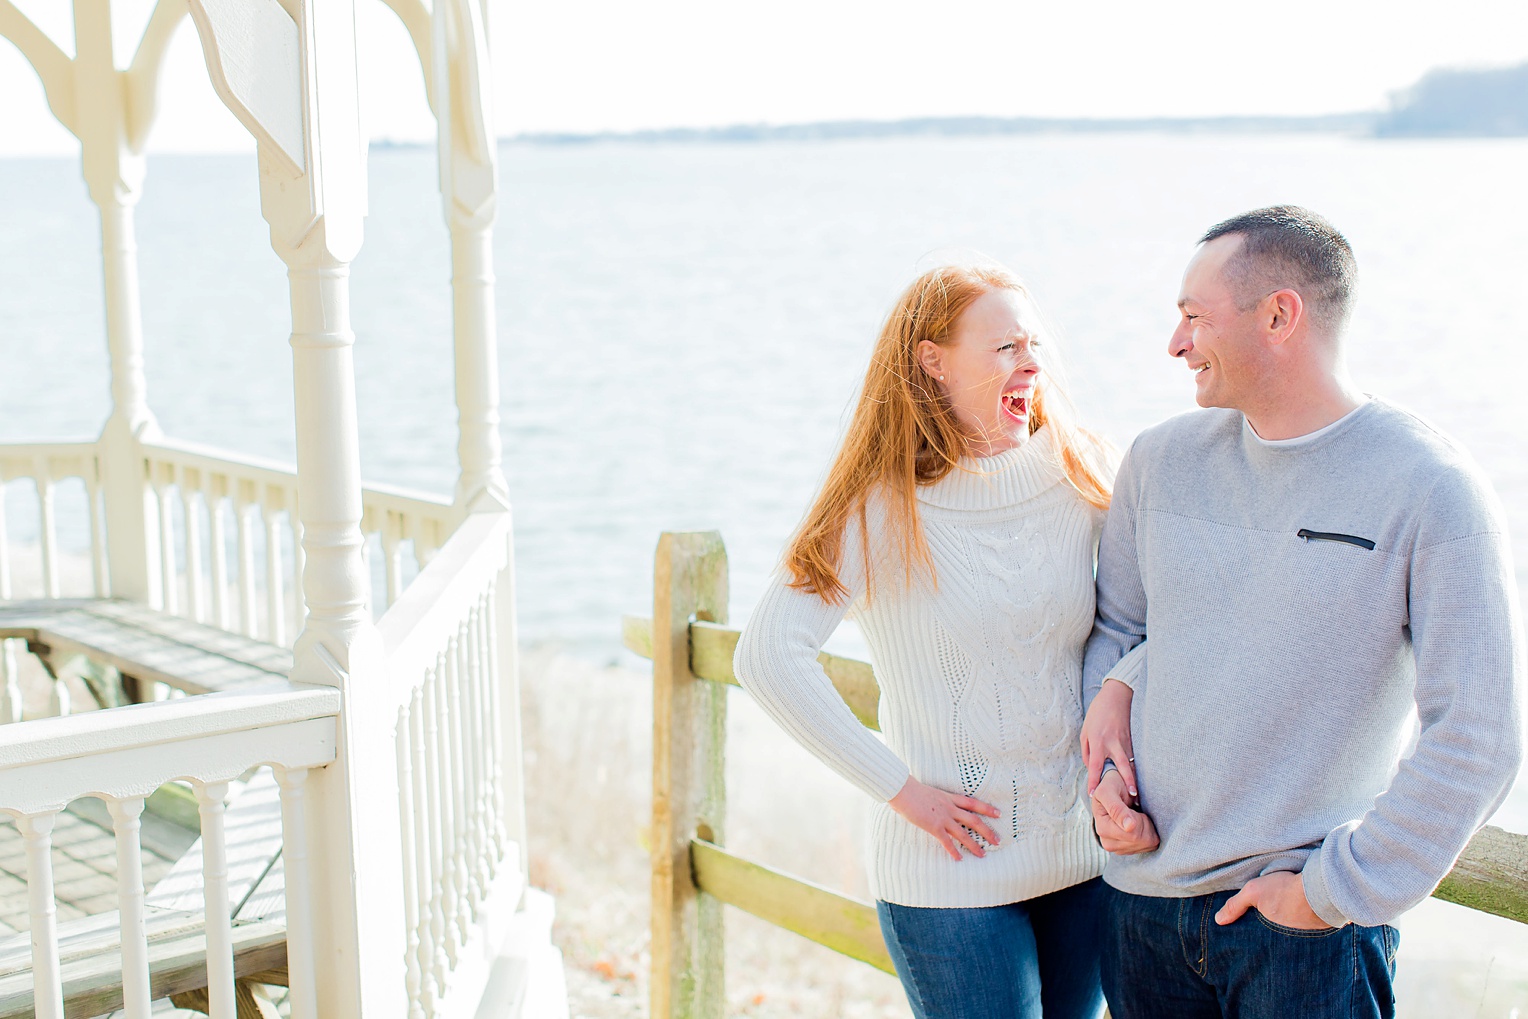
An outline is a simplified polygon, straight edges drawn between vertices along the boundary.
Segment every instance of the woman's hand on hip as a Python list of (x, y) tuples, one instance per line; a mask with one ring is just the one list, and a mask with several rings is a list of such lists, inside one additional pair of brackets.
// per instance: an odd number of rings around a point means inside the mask
[(995, 832), (982, 820), (982, 816), (995, 818), (1001, 815), (997, 808), (980, 800), (942, 790), (909, 777), (899, 793), (888, 802), (891, 808), (914, 825), (934, 836), (954, 860), (961, 860), (960, 845), (977, 858), (986, 854), (976, 836), (995, 846), (999, 840)]
[(1117, 679), (1106, 679), (1088, 711), (1081, 730), (1081, 749), (1088, 773), (1088, 792), (1090, 797), (1098, 787), (1106, 759), (1111, 759), (1120, 772), (1130, 796), (1138, 796), (1130, 727), (1133, 689)]

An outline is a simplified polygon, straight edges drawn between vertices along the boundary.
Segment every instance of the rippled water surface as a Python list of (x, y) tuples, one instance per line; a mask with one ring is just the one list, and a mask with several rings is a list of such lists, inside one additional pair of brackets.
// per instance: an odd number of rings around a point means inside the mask
[[(1189, 373), (1164, 354), (1180, 272), (1196, 235), (1215, 220), (1257, 205), (1294, 201), (1326, 213), (1355, 243), (1364, 279), (1351, 343), (1355, 374), (1367, 390), (1419, 409), (1468, 445), (1494, 480), (1510, 511), (1521, 579), (1528, 576), (1528, 465), (1521, 385), (1528, 359), (1522, 296), (1528, 265), (1528, 146), (1524, 141), (1378, 142), (1332, 138), (1106, 136), (759, 145), (511, 147), (501, 149), (502, 204), (496, 237), (506, 459), (515, 501), (523, 634), (604, 658), (616, 654), (619, 613), (644, 609), (653, 545), (660, 529), (720, 528), (729, 544), (734, 619), (743, 618), (826, 464), (880, 317), (902, 284), (945, 252), (982, 251), (1020, 271), (1063, 341), (1075, 400), (1087, 421), (1122, 445), (1143, 427), (1192, 405)], [(290, 460), (293, 442), (286, 280), (259, 217), (253, 157), (155, 157), (138, 215), (149, 398), (167, 434)], [(368, 478), (449, 493), (455, 477), (447, 248), (430, 150), (374, 150), (366, 246), (353, 271), (363, 464)], [(67, 161), (0, 161), (0, 441), (94, 435), (109, 409), (96, 224), (75, 164)]]

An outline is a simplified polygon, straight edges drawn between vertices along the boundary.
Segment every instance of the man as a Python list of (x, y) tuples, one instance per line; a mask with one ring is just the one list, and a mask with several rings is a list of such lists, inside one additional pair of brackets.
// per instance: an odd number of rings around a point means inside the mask
[[(1095, 774), (1105, 752), (1116, 758), (1095, 792), (1095, 827), (1108, 850), (1103, 984), (1114, 1018), (1393, 1016), (1394, 918), (1429, 895), (1504, 796), (1521, 764), (1523, 647), (1505, 515), (1478, 467), (1462, 449), (1419, 417), (1356, 389), (1343, 362), (1343, 334), (1353, 303), (1357, 267), (1349, 244), (1326, 220), (1304, 209), (1282, 206), (1242, 214), (1207, 231), (1185, 273), (1170, 353), (1192, 370), (1201, 408), (1142, 433), (1122, 464), (1099, 551), (1096, 625), (1087, 647), (1085, 749)], [(1431, 370), (1460, 370), (1441, 350)], [(1144, 639), (1145, 653), (1121, 658)], [(1140, 811), (1128, 805), (1138, 783)]]

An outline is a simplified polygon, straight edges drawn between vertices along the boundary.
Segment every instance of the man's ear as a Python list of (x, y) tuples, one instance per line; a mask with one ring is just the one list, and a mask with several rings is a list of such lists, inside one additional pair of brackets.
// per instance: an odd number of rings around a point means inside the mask
[(1287, 288), (1276, 291), (1264, 299), (1264, 314), (1263, 321), (1269, 343), (1276, 345), (1281, 344), (1290, 338), (1303, 320), (1303, 300), (1298, 292), (1292, 289)]
[(944, 374), (943, 361), (943, 349), (937, 344), (927, 339), (918, 341), (915, 353), (916, 358), (920, 366), (931, 378), (938, 379)]

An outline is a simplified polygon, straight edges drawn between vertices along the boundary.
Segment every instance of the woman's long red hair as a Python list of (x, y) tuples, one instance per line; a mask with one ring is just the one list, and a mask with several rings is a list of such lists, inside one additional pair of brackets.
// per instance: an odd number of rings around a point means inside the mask
[[(961, 314), (979, 297), (994, 288), (1028, 293), (1016, 276), (996, 266), (944, 266), (924, 273), (902, 293), (882, 326), (849, 427), (821, 489), (786, 551), (784, 562), (792, 586), (836, 603), (848, 593), (840, 577), (844, 536), (852, 519), (860, 529), (868, 594), (873, 591), (872, 552), (866, 515), (867, 499), (874, 490), (884, 495), (893, 556), (903, 564), (906, 584), (920, 568), (933, 580), (934, 568), (917, 510), (916, 489), (942, 479), (970, 454), (970, 441), (942, 392), (916, 361), (919, 341), (948, 344)], [(1070, 406), (1055, 377), (1042, 371), (1030, 409), (1029, 433), (1049, 424), (1066, 478), (1086, 502), (1100, 509), (1107, 508), (1111, 494), (1103, 441), (1073, 424)]]

